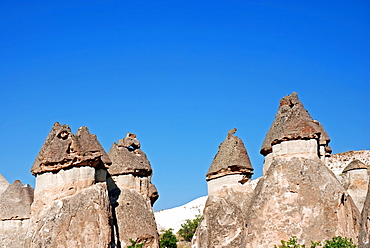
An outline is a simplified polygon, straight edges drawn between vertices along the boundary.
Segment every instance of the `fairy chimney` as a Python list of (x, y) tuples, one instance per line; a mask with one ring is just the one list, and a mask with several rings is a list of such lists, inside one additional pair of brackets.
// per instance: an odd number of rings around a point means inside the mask
[(135, 134), (131, 133), (127, 133), (126, 137), (113, 144), (108, 154), (112, 164), (108, 170), (109, 175), (108, 180), (108, 188), (114, 215), (113, 219), (115, 243), (119, 244), (123, 247), (130, 245), (130, 239), (139, 243), (143, 243), (145, 248), (156, 248), (159, 244), (159, 238), (153, 211), (152, 206), (159, 196), (155, 185), (151, 183), (152, 173), (151, 165), (146, 155), (140, 148), (140, 143), (137, 139)]
[(324, 159), (331, 151), (328, 145), (330, 140), (320, 123), (313, 120), (298, 99), (297, 94), (293, 94), (281, 99), (279, 110), (262, 146), (261, 153), (265, 156), (264, 175), (259, 181), (253, 195), (250, 205), (246, 214), (247, 218), (244, 233), (246, 238), (243, 247), (269, 247), (280, 244), (280, 240), (287, 240), (292, 236), (296, 236), (299, 242), (309, 246), (311, 240), (323, 241), (336, 236), (344, 236), (352, 238), (356, 243), (358, 239), (359, 223), (360, 214), (351, 197), (334, 175), (324, 163)]
[(210, 167), (206, 176), (208, 187), (208, 196), (205, 208), (204, 207), (203, 218), (196, 231), (195, 237), (192, 239), (193, 247), (240, 247), (244, 239), (244, 235), (242, 231), (245, 225), (246, 215), (250, 200), (253, 194), (253, 190), (249, 182), (253, 172), (253, 168), (251, 164), (245, 147), (241, 139), (235, 136), (236, 127), (228, 132), (225, 141), (220, 144), (218, 151)]
[(111, 242), (111, 228), (110, 224), (111, 216), (110, 204), (105, 179), (102, 175), (111, 162), (94, 134), (90, 134), (86, 127), (79, 128), (75, 136), (69, 126), (55, 123), (39, 153), (31, 169), (32, 174), (36, 176), (35, 198), (31, 208), (31, 214), (30, 224), (25, 243), (25, 248), (62, 246), (66, 247), (107, 247)]
[(250, 160), (243, 142), (240, 138), (234, 135), (237, 130), (236, 127), (228, 132), (225, 140), (221, 143), (209, 169), (206, 175), (206, 178), (208, 186), (208, 195), (215, 194), (223, 185), (236, 184), (234, 185), (243, 184), (250, 179), (253, 173), (253, 168), (250, 162)]
[(369, 176), (369, 167), (359, 160), (355, 159), (346, 166), (343, 171), (342, 176), (342, 183), (344, 187), (351, 196), (359, 210), (361, 212), (363, 208), (366, 196), (368, 190)]
[(282, 156), (288, 156), (295, 157), (299, 156), (306, 157), (319, 157), (324, 163), (331, 152), (331, 148), (329, 146), (330, 138), (322, 126), (318, 121), (313, 119), (300, 101), (296, 92), (293, 92), (292, 94), (282, 98), (276, 115), (263, 143), (260, 153), (265, 156), (265, 162), (263, 172), (266, 173), (274, 158)]

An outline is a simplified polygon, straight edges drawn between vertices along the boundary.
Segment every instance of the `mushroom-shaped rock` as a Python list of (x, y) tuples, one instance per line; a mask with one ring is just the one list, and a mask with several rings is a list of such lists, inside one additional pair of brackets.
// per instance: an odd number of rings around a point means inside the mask
[(109, 157), (112, 162), (112, 164), (108, 170), (111, 175), (117, 175), (130, 174), (140, 176), (152, 176), (152, 169), (149, 161), (146, 155), (140, 148), (140, 142), (136, 138), (136, 134), (128, 133), (126, 137), (113, 144), (108, 154)]
[(282, 98), (280, 101), (280, 105), (274, 121), (267, 134), (262, 146), (260, 153), (265, 156), (272, 152), (272, 146), (281, 142), (291, 140), (296, 140), (319, 139), (319, 145), (325, 145), (325, 153), (331, 153), (331, 148), (327, 145), (331, 140), (320, 123), (312, 118), (298, 98), (297, 93), (293, 92), (292, 94)]
[(237, 129), (235, 128), (228, 132), (225, 140), (220, 145), (218, 149), (218, 153), (216, 154), (210, 167), (206, 175), (206, 179), (207, 181), (227, 175), (240, 174), (247, 175), (249, 178), (253, 173), (253, 168), (250, 162), (250, 160), (243, 142), (240, 138), (234, 135)]
[(364, 163), (357, 159), (354, 160), (347, 165), (349, 166), (347, 166), (343, 169), (343, 173), (345, 173), (352, 170), (361, 169), (366, 169), (368, 168)]
[(105, 168), (111, 164), (110, 160), (95, 135), (89, 133), (89, 130), (85, 127), (80, 128), (75, 136), (68, 125), (60, 125), (57, 121), (52, 128), (37, 157), (31, 169), (32, 175), (40, 174), (46, 172), (56, 172), (60, 170), (73, 167), (86, 166)]

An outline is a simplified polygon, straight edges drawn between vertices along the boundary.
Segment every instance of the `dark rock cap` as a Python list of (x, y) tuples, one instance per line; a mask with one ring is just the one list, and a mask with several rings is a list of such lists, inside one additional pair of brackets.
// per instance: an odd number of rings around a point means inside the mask
[(8, 187), (0, 196), (0, 220), (21, 219), (26, 219), (30, 218), (30, 207), (33, 201), (34, 197), (34, 189), (28, 184), (24, 186), (18, 179), (8, 186)]
[(216, 154), (208, 171), (206, 175), (206, 181), (227, 175), (240, 174), (253, 175), (253, 168), (250, 162), (250, 160), (243, 142), (241, 139), (234, 135), (237, 129), (235, 128), (228, 132), (225, 140), (220, 145), (218, 149), (218, 153)]
[(349, 172), (347, 171), (358, 169), (368, 169), (368, 165), (367, 167), (364, 163), (357, 159), (356, 159), (351, 162), (344, 168), (342, 173)]
[(126, 137), (124, 139), (120, 139), (117, 143), (113, 143), (108, 155), (112, 163), (108, 170), (111, 175), (131, 174), (141, 176), (148, 176), (152, 175), (152, 169), (149, 161), (146, 155), (140, 148), (140, 143), (137, 139), (135, 134), (131, 133), (127, 133)]
[(89, 133), (88, 127), (80, 127), (74, 136), (69, 126), (67, 125), (60, 125), (57, 121), (53, 126), (37, 157), (31, 169), (32, 174), (34, 175), (46, 172), (55, 171), (72, 167), (87, 166), (106, 168), (112, 163), (101, 145), (95, 135)]
[(326, 145), (325, 149), (327, 153), (331, 153), (331, 148), (327, 145), (330, 141), (330, 138), (322, 126), (317, 120), (313, 120), (312, 118), (301, 102), (299, 101), (297, 93), (293, 92), (292, 94), (282, 98), (280, 101), (280, 105), (274, 121), (268, 132), (261, 148), (260, 153), (265, 156), (272, 152), (272, 146), (283, 141), (294, 140), (319, 139), (319, 145)]

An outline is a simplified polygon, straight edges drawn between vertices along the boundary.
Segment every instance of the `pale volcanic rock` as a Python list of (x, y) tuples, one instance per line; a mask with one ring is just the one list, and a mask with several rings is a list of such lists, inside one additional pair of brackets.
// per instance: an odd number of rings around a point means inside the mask
[(246, 217), (245, 214), (248, 208), (250, 200), (253, 194), (253, 190), (250, 184), (250, 179), (253, 172), (253, 168), (251, 164), (245, 147), (241, 139), (235, 136), (236, 128), (229, 131), (224, 142), (220, 145), (217, 153), (211, 165), (206, 178), (208, 186), (208, 197), (203, 214), (203, 219), (200, 224), (192, 241), (192, 248), (214, 247), (217, 248), (236, 247), (240, 247), (244, 240), (244, 229)]
[(366, 165), (370, 165), (370, 150), (359, 150), (357, 151), (350, 151), (341, 153), (333, 154), (328, 158), (327, 165), (333, 172), (336, 175), (340, 175), (343, 171), (351, 162), (355, 160), (359, 160), (360, 161)]
[(4, 177), (1, 173), (0, 175), (0, 195), (7, 189), (10, 184)]
[(81, 127), (74, 136), (69, 126), (67, 125), (60, 125), (57, 121), (53, 126), (48, 136), (35, 160), (34, 164), (31, 169), (32, 175), (40, 174), (46, 172), (55, 172), (60, 170), (78, 166), (90, 166), (94, 167), (105, 168), (111, 164), (111, 163), (107, 155), (97, 139), (95, 135), (90, 134), (86, 127)]
[[(98, 183), (87, 188), (79, 190), (70, 196), (57, 199), (51, 201), (50, 205), (38, 205), (33, 207), (31, 227), (28, 233), (25, 248), (54, 247), (81, 247), (104, 248), (108, 247), (111, 242), (111, 221), (110, 204), (105, 183)], [(39, 207), (39, 209), (34, 208)]]
[(245, 237), (244, 229), (246, 222), (246, 212), (253, 194), (253, 190), (247, 183), (243, 190), (239, 190), (234, 187), (223, 187), (223, 189), (218, 192), (218, 195), (209, 195), (204, 208), (203, 219), (199, 225), (192, 241), (192, 248), (202, 248), (211, 247), (215, 248), (242, 247)]
[(156, 187), (151, 183), (152, 171), (151, 165), (146, 155), (140, 148), (140, 143), (137, 139), (135, 134), (131, 133), (127, 133), (126, 137), (113, 144), (108, 154), (112, 164), (108, 170), (109, 175), (107, 179), (110, 199), (113, 210), (113, 224), (115, 225), (114, 234), (116, 244), (121, 243), (122, 247), (130, 245), (129, 238), (139, 243), (144, 243), (144, 247), (149, 248), (157, 248), (159, 245), (159, 237), (153, 211), (152, 206), (159, 196)]
[(269, 247), (280, 244), (280, 240), (287, 240), (292, 236), (297, 236), (299, 241), (308, 245), (311, 240), (317, 241), (330, 239), (335, 236), (340, 236), (352, 238), (357, 244), (359, 227), (359, 212), (352, 199), (348, 194), (329, 169), (317, 158), (313, 159), (307, 158), (296, 158), (285, 158), (275, 159), (264, 177), (259, 181), (254, 193), (247, 215), (245, 232), (246, 240), (245, 247)]
[(0, 195), (0, 241), (1, 247), (16, 248), (23, 247), (25, 236), (26, 235), (29, 223), (29, 219), (31, 214), (31, 205), (33, 201), (33, 188), (28, 185), (24, 185), (17, 179), (13, 184), (9, 185), (5, 191)]
[(368, 189), (369, 179), (369, 167), (360, 161), (358, 160), (353, 160), (343, 171), (341, 175), (342, 179), (342, 183), (344, 187), (351, 196), (359, 210), (361, 212), (364, 205), (365, 200)]
[(319, 140), (319, 145), (324, 146), (324, 153), (331, 153), (331, 149), (328, 145), (330, 138), (319, 122), (313, 119), (300, 101), (299, 101), (297, 93), (293, 92), (292, 94), (285, 97), (280, 100), (280, 105), (274, 121), (268, 132), (264, 141), (260, 153), (265, 156), (272, 152), (272, 146), (283, 141), (294, 140), (300, 140), (315, 139)]
[(89, 133), (87, 127), (81, 127), (74, 136), (69, 127), (55, 123), (36, 159), (31, 171), (36, 177), (35, 197), (31, 209), (31, 217), (24, 248), (49, 247), (88, 247), (105, 248), (111, 245), (112, 216), (106, 181), (106, 169), (111, 163), (109, 158), (95, 136)]
[(0, 220), (23, 219), (30, 219), (30, 211), (31, 205), (33, 201), (34, 195), (34, 191), (32, 187), (28, 184), (24, 186), (19, 180), (15, 180), (0, 196)]
[(366, 248), (370, 247), (370, 182), (369, 182), (367, 195), (365, 200), (364, 205), (361, 216), (360, 226), (359, 239), (359, 248)]
[(114, 209), (116, 222), (115, 223), (116, 234), (120, 241), (121, 247), (126, 247), (132, 243), (128, 239), (132, 239), (138, 243), (143, 243), (145, 248), (155, 248), (159, 247), (159, 237), (152, 207), (150, 203), (139, 193), (134, 190), (126, 189), (120, 189), (118, 204)]
[(221, 143), (218, 149), (218, 153), (216, 154), (208, 171), (206, 175), (206, 179), (207, 181), (227, 175), (238, 174), (244, 174), (250, 177), (253, 173), (253, 168), (250, 162), (246, 149), (242, 140), (233, 134), (236, 132), (236, 127), (228, 132), (226, 139)]

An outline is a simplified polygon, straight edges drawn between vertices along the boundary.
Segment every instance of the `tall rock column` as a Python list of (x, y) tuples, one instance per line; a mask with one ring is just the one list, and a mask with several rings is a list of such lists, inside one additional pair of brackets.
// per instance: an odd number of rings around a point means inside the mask
[(237, 129), (231, 129), (228, 133), (224, 142), (220, 144), (218, 151), (207, 173), (206, 178), (208, 185), (208, 197), (203, 214), (203, 219), (200, 224), (192, 241), (192, 247), (207, 248), (236, 247), (240, 247), (244, 241), (244, 230), (246, 216), (245, 214), (248, 208), (250, 200), (253, 194), (253, 190), (249, 184), (249, 181), (253, 173), (253, 168), (250, 162), (246, 149), (242, 140), (234, 135)]
[(245, 234), (246, 238), (245, 243), (242, 247), (269, 247), (280, 244), (280, 240), (287, 240), (292, 236), (297, 236), (300, 243), (309, 245), (311, 241), (322, 241), (330, 239), (335, 236), (351, 237), (357, 244), (359, 227), (359, 212), (352, 199), (334, 175), (324, 163), (326, 158), (331, 151), (328, 145), (329, 138), (321, 125), (312, 119), (299, 100), (297, 94), (293, 93), (281, 100), (278, 112), (262, 146), (261, 153), (266, 157), (264, 175), (257, 185), (247, 214)]
[(112, 164), (109, 169), (108, 185), (111, 202), (113, 209), (114, 236), (117, 247), (124, 247), (131, 245), (130, 238), (138, 243), (143, 243), (145, 247), (155, 248), (159, 247), (159, 238), (153, 211), (152, 206), (158, 197), (158, 193), (155, 187), (151, 182), (152, 170), (150, 163), (146, 155), (140, 148), (140, 143), (137, 139), (135, 134), (127, 133), (126, 137), (113, 144), (108, 154)]
[(69, 126), (55, 123), (37, 157), (31, 170), (32, 174), (36, 176), (36, 182), (34, 202), (31, 207), (31, 218), (25, 244), (25, 248), (40, 247), (83, 247), (106, 248), (111, 244), (111, 210), (105, 178), (101, 176), (107, 168), (111, 162), (95, 135), (90, 134), (86, 127), (81, 127), (74, 136)]

